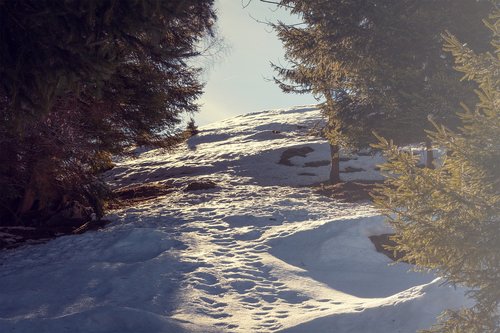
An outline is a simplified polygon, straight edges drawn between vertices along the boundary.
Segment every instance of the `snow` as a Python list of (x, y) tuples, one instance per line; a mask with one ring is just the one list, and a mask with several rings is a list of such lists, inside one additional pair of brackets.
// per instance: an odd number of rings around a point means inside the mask
[[(291, 109), (267, 111), (240, 116), (200, 128), (201, 132), (178, 150), (170, 153), (159, 150), (137, 150), (137, 158), (121, 160), (106, 177), (113, 187), (153, 182), (176, 187), (172, 193), (111, 212), (108, 218), (114, 222), (105, 229), (80, 235), (61, 237), (44, 244), (32, 245), (0, 253), (0, 332), (120, 332), (348, 332), (411, 332), (431, 325), (442, 310), (467, 304), (463, 289), (452, 288), (430, 273), (415, 273), (407, 263), (394, 264), (385, 256), (377, 252), (368, 237), (391, 231), (370, 203), (346, 203), (319, 196), (307, 185), (328, 179), (329, 164), (312, 167), (308, 163), (328, 160), (329, 148), (325, 141), (311, 134), (311, 130), (321, 125), (320, 111), (311, 106)], [(379, 154), (362, 154), (340, 163), (342, 171), (349, 167), (364, 170), (342, 173), (342, 179), (381, 179), (375, 168), (382, 160)], [(290, 157), (291, 166), (278, 164), (282, 153), (289, 148), (306, 146), (314, 149), (304, 157)], [(212, 180), (218, 187), (209, 190), (183, 191), (190, 182)]]

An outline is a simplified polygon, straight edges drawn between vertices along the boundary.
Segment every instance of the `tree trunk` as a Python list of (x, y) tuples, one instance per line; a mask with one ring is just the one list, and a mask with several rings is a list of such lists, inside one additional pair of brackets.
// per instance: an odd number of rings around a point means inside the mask
[(426, 145), (426, 159), (425, 164), (426, 168), (432, 169), (436, 168), (434, 166), (434, 158), (433, 154), (432, 145), (431, 141), (428, 138), (425, 143)]
[(32, 188), (28, 188), (30, 187), (26, 188), (20, 205), (18, 209), (18, 215), (22, 216), (24, 214), (30, 210), (33, 206), (35, 201), (36, 195)]
[(17, 211), (19, 217), (31, 210), (37, 198), (37, 194), (35, 190), (35, 185), (36, 181), (35, 180), (37, 176), (36, 173), (42, 168), (39, 168), (40, 163), (36, 161), (32, 163), (29, 163), (27, 169), (31, 171), (29, 180), (28, 184), (24, 188), (24, 193), (19, 206), (18, 207), (18, 213)]
[(331, 158), (331, 164), (330, 179), (329, 179), (331, 184), (336, 184), (340, 182), (340, 169), (339, 146), (330, 144)]

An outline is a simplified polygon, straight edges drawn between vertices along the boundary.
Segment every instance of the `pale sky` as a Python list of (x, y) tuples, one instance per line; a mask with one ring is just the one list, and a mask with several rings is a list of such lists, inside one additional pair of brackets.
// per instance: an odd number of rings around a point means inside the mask
[(249, 0), (217, 0), (216, 4), (218, 19), (218, 33), (224, 40), (227, 50), (217, 57), (211, 60), (205, 74), (206, 85), (204, 94), (199, 101), (201, 105), (200, 112), (195, 115), (196, 124), (202, 125), (241, 114), (263, 110), (318, 103), (312, 96), (291, 94), (284, 94), (274, 82), (270, 81), (274, 74), (269, 62), (284, 64), (284, 52), (280, 42), (270, 27), (256, 21), (272, 21), (281, 20), (287, 22), (291, 20), (286, 11), (282, 10), (277, 11), (274, 5), (263, 3), (258, 0), (254, 0), (244, 9), (243, 5)]

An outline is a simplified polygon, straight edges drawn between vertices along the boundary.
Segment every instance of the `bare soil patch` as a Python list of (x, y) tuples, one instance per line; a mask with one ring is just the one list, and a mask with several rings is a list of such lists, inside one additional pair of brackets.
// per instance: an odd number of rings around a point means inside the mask
[(340, 172), (346, 173), (350, 173), (366, 171), (367, 170), (365, 170), (361, 168), (358, 168), (349, 166), (347, 167), (343, 170)]
[[(110, 221), (102, 219), (100, 220), (78, 219), (65, 219), (59, 215), (57, 222), (53, 224), (26, 226), (4, 226), (0, 227), (0, 249), (9, 249), (18, 247), (22, 245), (43, 243), (49, 240), (60, 236), (76, 234), (80, 234), (92, 230), (96, 230), (105, 227)], [(136, 184), (118, 188), (113, 191), (111, 200), (107, 203), (106, 208), (111, 209), (125, 208), (141, 202), (155, 199), (159, 197), (173, 192), (175, 189), (165, 184), (157, 183), (148, 183), (144, 184)]]
[(404, 257), (404, 253), (395, 251), (392, 249), (397, 243), (391, 238), (395, 234), (382, 234), (380, 235), (369, 236), (369, 238), (376, 248), (377, 252), (381, 253), (385, 255), (394, 261), (398, 261)]
[(108, 203), (107, 208), (110, 209), (116, 209), (128, 207), (132, 206), (137, 203), (147, 201), (162, 196), (169, 194), (175, 191), (175, 188), (169, 185), (162, 183), (147, 183), (143, 184), (134, 184), (122, 187), (114, 190), (113, 193), (113, 199)]
[(0, 250), (6, 249), (10, 249), (29, 244), (38, 244), (43, 243), (60, 236), (78, 234), (83, 233), (87, 231), (100, 229), (111, 221), (106, 220), (98, 220), (94, 221), (83, 222), (81, 225), (68, 225), (70, 224), (54, 226), (29, 227), (17, 226), (6, 226), (0, 227)]
[(304, 146), (302, 147), (297, 147), (289, 148), (283, 151), (281, 155), (280, 161), (277, 163), (280, 164), (289, 166), (293, 166), (293, 162), (292, 164), (290, 160), (292, 157), (305, 157), (310, 153), (314, 151), (314, 149), (308, 146)]
[(381, 181), (350, 181), (346, 182), (342, 182), (337, 184), (322, 183), (316, 186), (316, 192), (322, 195), (339, 200), (350, 202), (356, 202), (370, 200), (372, 199), (370, 194), (378, 185), (384, 183)]
[(304, 167), (317, 167), (326, 166), (331, 164), (331, 161), (329, 160), (319, 160), (321, 161), (316, 161), (306, 162), (304, 165)]
[(194, 181), (190, 183), (189, 183), (184, 190), (186, 192), (193, 191), (206, 190), (213, 189), (217, 188), (217, 184), (211, 181)]

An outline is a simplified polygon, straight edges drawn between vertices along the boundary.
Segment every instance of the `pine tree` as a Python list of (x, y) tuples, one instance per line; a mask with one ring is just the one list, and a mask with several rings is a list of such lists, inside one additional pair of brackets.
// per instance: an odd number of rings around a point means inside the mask
[(123, 154), (132, 145), (170, 146), (178, 141), (176, 126), (185, 112), (191, 113), (197, 110), (196, 99), (202, 92), (202, 85), (198, 79), (199, 69), (188, 65), (188, 60), (200, 54), (197, 47), (200, 40), (213, 36), (212, 27), (216, 18), (213, 7), (213, 1), (183, 0), (158, 1), (154, 0), (122, 1), (99, 0), (77, 1), (20, 0), (0, 2), (0, 145), (0, 222), (29, 223), (36, 214), (39, 221), (70, 199), (93, 206), (102, 215), (100, 198), (104, 188), (96, 175), (109, 164), (109, 154)]
[(477, 53), (450, 33), (444, 34), (445, 50), (453, 54), (457, 70), (464, 74), (463, 79), (476, 82), (479, 101), (473, 110), (464, 105), (464, 111), (460, 115), (462, 122), (461, 128), (453, 132), (442, 125), (435, 125), (435, 130), (430, 136), (434, 144), (445, 152), (440, 165), (435, 170), (418, 168), (416, 157), (382, 138), (377, 146), (385, 151), (389, 161), (381, 167), (387, 174), (386, 186), (382, 188), (376, 196), (376, 204), (384, 210), (396, 231), (395, 239), (397, 243), (395, 250), (405, 254), (403, 259), (416, 264), (423, 269), (433, 269), (450, 283), (470, 287), (469, 296), (476, 302), (473, 307), (456, 311), (447, 311), (436, 326), (428, 332), (452, 332), (479, 333), (500, 331), (500, 184), (500, 147), (498, 141), (500, 134), (500, 10), (496, 9), (485, 23), (493, 33), (492, 52)]
[[(454, 111), (459, 104), (458, 96), (469, 102), (475, 98), (467, 85), (457, 81), (458, 75), (452, 68), (452, 59), (442, 52), (440, 35), (446, 28), (455, 31), (459, 37), (480, 49), (484, 48), (487, 43), (487, 34), (481, 30), (481, 20), (490, 8), (488, 1), (452, 0), (439, 1), (421, 0), (366, 0), (362, 1), (350, 0), (282, 0), (280, 5), (301, 17), (302, 24), (289, 25), (282, 23), (275, 24), (274, 27), (285, 48), (285, 57), (291, 65), (290, 68), (274, 66), (277, 73), (276, 81), (284, 92), (309, 93), (324, 99), (321, 107), (328, 120), (326, 135), (332, 145), (332, 157), (337, 161), (339, 147), (363, 147), (374, 140), (371, 132), (375, 130), (402, 143), (422, 141), (425, 137), (424, 129), (428, 128), (427, 118), (431, 114), (435, 120), (445, 121), (451, 126), (457, 122)], [(339, 181), (338, 162), (332, 164), (331, 181)]]

